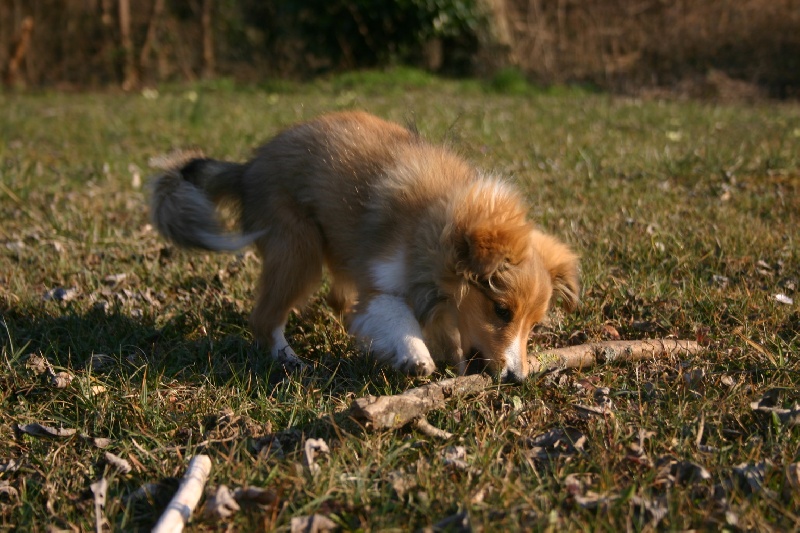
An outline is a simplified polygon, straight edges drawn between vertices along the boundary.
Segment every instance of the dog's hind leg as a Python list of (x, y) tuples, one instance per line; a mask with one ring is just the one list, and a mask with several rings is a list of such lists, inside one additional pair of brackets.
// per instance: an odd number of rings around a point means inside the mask
[(434, 371), (435, 364), (423, 339), (422, 330), (411, 309), (401, 296), (386, 294), (377, 294), (366, 300), (358, 303), (350, 321), (351, 330), (361, 341), (379, 360), (390, 363), (395, 369), (411, 375), (428, 375)]
[(322, 250), (322, 238), (313, 222), (292, 220), (290, 224), (272, 224), (268, 233), (256, 242), (262, 257), (262, 266), (255, 306), (250, 318), (251, 327), (257, 340), (269, 346), (273, 360), (292, 368), (304, 366), (287, 342), (284, 332), (289, 313), (293, 309), (302, 307), (321, 282), (323, 257)]

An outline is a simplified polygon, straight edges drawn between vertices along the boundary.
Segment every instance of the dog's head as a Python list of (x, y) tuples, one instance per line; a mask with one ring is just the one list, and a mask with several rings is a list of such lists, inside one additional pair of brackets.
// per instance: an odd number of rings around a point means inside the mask
[(460, 363), (462, 372), (470, 373), (487, 370), (505, 380), (520, 381), (528, 375), (527, 342), (533, 326), (542, 320), (554, 300), (560, 299), (567, 309), (574, 309), (578, 303), (579, 279), (577, 256), (562, 242), (535, 229), (526, 218), (526, 211), (517, 194), (501, 183), (494, 183), (492, 190), (477, 189), (465, 202), (460, 202), (460, 213), (450, 235), (455, 263), (454, 271), (459, 284), (455, 297), (457, 320), (464, 360)]

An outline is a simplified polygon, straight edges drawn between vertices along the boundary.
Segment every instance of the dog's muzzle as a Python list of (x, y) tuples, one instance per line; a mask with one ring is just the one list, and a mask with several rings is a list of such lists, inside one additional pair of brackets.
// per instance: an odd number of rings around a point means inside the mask
[[(474, 349), (469, 352), (471, 354), (467, 359), (464, 374), (469, 375), (484, 373), (492, 373), (490, 367), (490, 361), (480, 350)], [(524, 377), (513, 371), (507, 368), (503, 368), (496, 376), (500, 381), (510, 383), (520, 383), (524, 381)]]

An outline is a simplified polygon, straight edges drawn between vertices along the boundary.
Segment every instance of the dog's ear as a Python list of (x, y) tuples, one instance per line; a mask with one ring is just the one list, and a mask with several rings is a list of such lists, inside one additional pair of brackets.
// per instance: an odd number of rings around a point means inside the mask
[(569, 311), (573, 311), (578, 306), (580, 286), (578, 256), (566, 245), (554, 237), (534, 230), (531, 236), (534, 248), (540, 254), (546, 268), (550, 274), (553, 286), (553, 296), (560, 299), (565, 308)]
[(477, 225), (464, 232), (459, 252), (461, 262), (467, 275), (476, 280), (488, 280), (497, 272), (502, 270), (508, 266), (520, 263), (530, 252), (530, 245), (527, 237), (529, 230), (528, 226), (494, 227)]

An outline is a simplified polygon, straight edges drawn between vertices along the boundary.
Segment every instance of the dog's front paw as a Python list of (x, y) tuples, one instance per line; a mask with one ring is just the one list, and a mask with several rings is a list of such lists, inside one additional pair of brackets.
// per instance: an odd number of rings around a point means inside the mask
[(307, 366), (288, 345), (287, 345), (279, 349), (273, 349), (272, 354), (273, 360), (285, 368), (290, 372), (301, 371), (307, 368)]
[(427, 348), (422, 340), (418, 339), (413, 339), (404, 350), (398, 350), (393, 362), (393, 367), (397, 370), (405, 373), (411, 376), (426, 376), (432, 373), (435, 369), (435, 364)]

